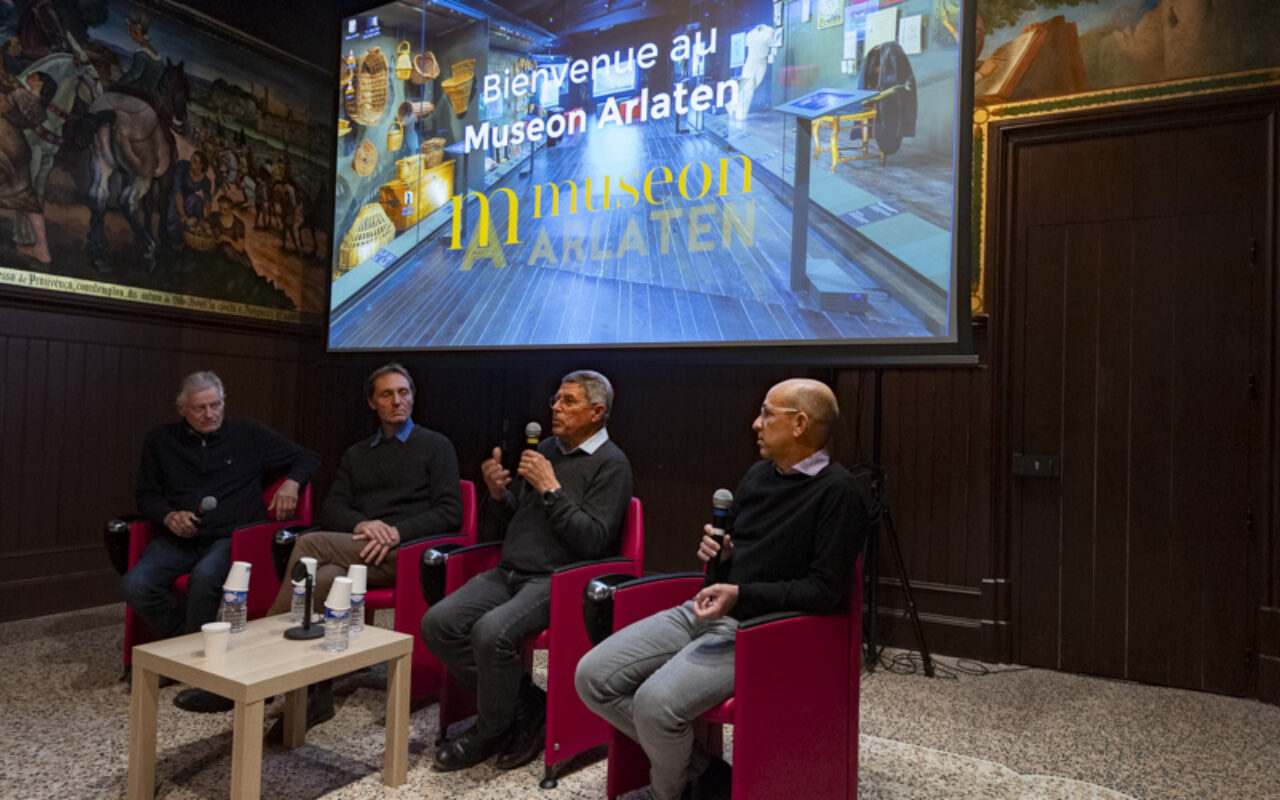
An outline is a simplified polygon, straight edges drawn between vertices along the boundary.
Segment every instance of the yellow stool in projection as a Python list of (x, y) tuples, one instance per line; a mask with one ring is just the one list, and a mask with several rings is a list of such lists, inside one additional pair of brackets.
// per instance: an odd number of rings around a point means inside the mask
[[(828, 144), (832, 160), (831, 171), (835, 172), (840, 162), (876, 158), (885, 163), (884, 153), (871, 154), (869, 148), (876, 111), (871, 109), (849, 114), (822, 116), (815, 119), (812, 133), (815, 149), (814, 158), (819, 158), (823, 149), (823, 128), (830, 128)], [(839, 140), (840, 133), (857, 130), (861, 141), (844, 147), (844, 151), (854, 151), (853, 155), (842, 155)]]

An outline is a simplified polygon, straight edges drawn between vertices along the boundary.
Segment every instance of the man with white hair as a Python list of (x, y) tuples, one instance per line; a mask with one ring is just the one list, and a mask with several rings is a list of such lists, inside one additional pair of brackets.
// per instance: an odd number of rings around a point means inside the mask
[[(138, 561), (122, 580), (125, 600), (158, 637), (165, 638), (195, 631), (216, 617), (222, 585), (230, 568), (231, 533), (235, 527), (266, 519), (270, 510), (276, 519), (290, 519), (296, 510), (301, 486), (309, 481), (320, 461), (316, 453), (299, 446), (258, 421), (226, 418), (223, 382), (212, 372), (202, 371), (186, 376), (175, 401), (180, 421), (159, 426), (148, 433), (143, 448), (136, 490), (136, 506), (141, 515), (160, 526), (163, 534), (147, 545)], [(179, 707), (195, 711), (229, 710), (230, 700), (189, 688), (174, 701)], [(262, 476), (270, 471), (288, 474), (267, 508), (262, 501)], [(186, 606), (181, 608), (171, 590), (174, 580), (189, 572)], [(217, 507), (201, 511), (202, 499), (213, 497)]]

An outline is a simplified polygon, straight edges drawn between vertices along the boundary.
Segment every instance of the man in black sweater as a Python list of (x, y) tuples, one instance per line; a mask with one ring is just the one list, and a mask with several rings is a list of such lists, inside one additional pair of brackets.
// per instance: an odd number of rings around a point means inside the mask
[(854, 561), (868, 530), (866, 512), (849, 471), (831, 461), (825, 446), (839, 414), (835, 396), (824, 383), (796, 378), (771, 387), (753, 425), (762, 459), (747, 472), (734, 497), (728, 534), (719, 545), (707, 524), (697, 555), (709, 565), (703, 587), (690, 601), (642, 620), (609, 637), (580, 660), (575, 676), (576, 689), (586, 705), (643, 746), (651, 762), (651, 792), (655, 800), (672, 800), (693, 796), (695, 785), (701, 796), (715, 796), (727, 789), (726, 766), (694, 748), (691, 721), (734, 693), (734, 638), (738, 622), (775, 611), (842, 612)]
[[(162, 527), (163, 535), (152, 541), (122, 580), (124, 599), (157, 635), (164, 638), (195, 631), (214, 619), (229, 566), (232, 528), (267, 519), (269, 510), (275, 519), (290, 520), (296, 509), (301, 485), (308, 482), (318, 465), (319, 457), (254, 420), (225, 419), (225, 399), (222, 381), (213, 372), (196, 372), (184, 378), (176, 403), (181, 422), (162, 425), (149, 432), (143, 446), (136, 493), (137, 508), (143, 516)], [(189, 688), (174, 701), (187, 710), (206, 711), (230, 709), (230, 701)], [(263, 472), (287, 472), (287, 477), (267, 508), (262, 501)], [(171, 587), (178, 576), (190, 573), (185, 610), (176, 603)], [(203, 498), (215, 499), (216, 507), (200, 513)]]
[(545, 699), (523, 673), (522, 642), (549, 625), (551, 571), (566, 564), (613, 555), (632, 490), (631, 468), (625, 455), (609, 438), (605, 425), (612, 407), (613, 391), (607, 379), (595, 371), (579, 370), (566, 375), (551, 402), (553, 436), (522, 452), (514, 483), (497, 447), (481, 467), (488, 492), (483, 512), (504, 533), (499, 567), (482, 573), (432, 607), (423, 618), (422, 635), (428, 647), (457, 677), (477, 690), (478, 721), (460, 737), (438, 750), (434, 760), (436, 770), (449, 771), (471, 767), (500, 752), (495, 764), (500, 769), (516, 768), (537, 757), (544, 735)]
[[(416, 385), (407, 369), (394, 361), (374, 371), (365, 382), (366, 401), (380, 423), (376, 434), (349, 447), (343, 454), (335, 480), (321, 510), (321, 529), (303, 535), (293, 549), (285, 574), (291, 576), (293, 567), (304, 555), (317, 559), (314, 595), (314, 610), (321, 611), (335, 577), (343, 576), (352, 564), (365, 564), (367, 588), (391, 587), (395, 582), (398, 547), (431, 535), (458, 531), (463, 520), (456, 449), (446, 436), (416, 425), (412, 419)], [(331, 681), (315, 684), (308, 694), (307, 727), (329, 720), (334, 714)], [(291, 610), (292, 583), (286, 579), (267, 614), (280, 614)]]

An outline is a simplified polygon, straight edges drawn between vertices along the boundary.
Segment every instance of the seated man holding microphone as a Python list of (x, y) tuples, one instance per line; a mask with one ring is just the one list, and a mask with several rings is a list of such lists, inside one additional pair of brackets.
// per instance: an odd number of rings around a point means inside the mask
[(481, 466), (489, 494), (483, 506), (486, 522), (498, 524), (503, 542), (499, 566), (476, 576), (429, 609), (422, 622), (422, 636), (429, 649), (457, 678), (476, 689), (479, 719), (471, 728), (436, 752), (433, 765), (441, 772), (472, 767), (497, 754), (496, 767), (509, 770), (530, 762), (541, 749), (546, 699), (523, 672), (522, 651), (524, 640), (548, 627), (550, 611), (550, 572), (562, 566), (607, 555), (615, 548), (632, 492), (631, 466), (620, 448), (609, 439), (605, 424), (612, 408), (613, 388), (600, 373), (582, 369), (565, 375), (551, 401), (553, 436), (522, 452), (515, 481), (502, 462), (499, 448)]
[(740, 621), (782, 610), (825, 614), (842, 610), (853, 565), (867, 532), (866, 512), (848, 469), (831, 461), (825, 446), (838, 418), (837, 398), (826, 384), (810, 379), (791, 379), (771, 387), (753, 424), (761, 457), (741, 481), (730, 508), (728, 534), (719, 542), (710, 525), (705, 526), (697, 556), (708, 565), (703, 588), (689, 601), (628, 626), (600, 643), (579, 662), (574, 681), (583, 703), (642, 746), (651, 762), (651, 792), (654, 800), (727, 797), (727, 766), (694, 747), (692, 721), (733, 694), (735, 632)]
[[(316, 560), (314, 609), (320, 611), (336, 576), (345, 576), (352, 565), (366, 565), (366, 587), (375, 588), (395, 585), (397, 547), (427, 536), (459, 530), (463, 518), (456, 451), (448, 438), (412, 422), (416, 386), (408, 370), (394, 361), (375, 370), (364, 383), (367, 404), (378, 418), (378, 431), (346, 449), (333, 484), (321, 508), (322, 529), (301, 535), (292, 551), (285, 574), (291, 576), (294, 565), (305, 556)], [(307, 727), (329, 720), (334, 712), (331, 681), (324, 681), (308, 692)], [(292, 602), (292, 582), (286, 579), (268, 614), (288, 613)]]
[[(268, 510), (263, 504), (262, 478), (265, 471), (287, 471), (288, 477), (272, 499), (270, 510), (276, 519), (289, 519), (296, 511), (301, 485), (308, 482), (320, 462), (316, 453), (299, 446), (257, 421), (225, 418), (225, 395), (222, 381), (214, 372), (202, 371), (185, 376), (175, 402), (181, 421), (158, 426), (148, 433), (143, 446), (136, 492), (137, 509), (144, 517), (163, 526), (164, 535), (148, 544), (137, 563), (122, 577), (124, 599), (159, 638), (194, 632), (215, 618), (230, 565), (231, 537), (233, 528), (267, 518)], [(192, 687), (176, 696), (175, 705), (190, 711), (209, 712), (230, 710), (232, 701)], [(170, 588), (178, 577), (190, 573), (185, 610), (177, 606)]]

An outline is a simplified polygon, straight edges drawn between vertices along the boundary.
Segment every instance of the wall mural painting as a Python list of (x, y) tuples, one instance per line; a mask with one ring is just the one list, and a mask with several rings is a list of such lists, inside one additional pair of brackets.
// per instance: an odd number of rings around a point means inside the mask
[(164, 4), (110, 0), (0, 0), (0, 284), (278, 321), (314, 321), (324, 309), (326, 268), (331, 246), (327, 230), (333, 137), (327, 77), (318, 70)]
[[(1280, 4), (1274, 0), (979, 0), (976, 49), (978, 56), (975, 95), (978, 106), (1053, 97), (1268, 68), (1280, 65)], [(938, 0), (940, 5), (955, 5), (954, 0)]]

